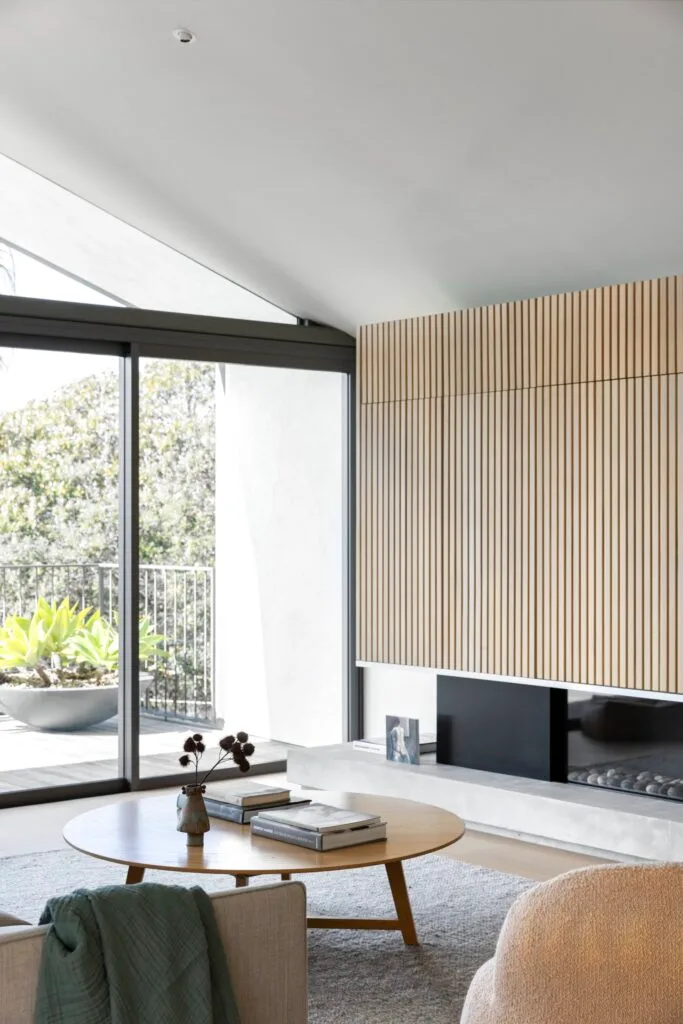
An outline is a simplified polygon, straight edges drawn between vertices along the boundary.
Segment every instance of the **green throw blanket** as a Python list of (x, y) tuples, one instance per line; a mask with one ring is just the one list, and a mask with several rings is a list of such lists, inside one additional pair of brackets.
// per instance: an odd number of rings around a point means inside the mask
[(34, 1024), (239, 1024), (239, 1017), (210, 898), (199, 888), (143, 884), (77, 891), (68, 896), (50, 899), (39, 923), (51, 925), (45, 939), (39, 976)]

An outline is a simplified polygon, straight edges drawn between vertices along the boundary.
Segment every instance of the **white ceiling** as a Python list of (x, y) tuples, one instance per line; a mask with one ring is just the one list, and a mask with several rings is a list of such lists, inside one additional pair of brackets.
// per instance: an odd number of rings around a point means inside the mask
[[(292, 312), (349, 329), (360, 323), (593, 285), (683, 271), (683, 5), (677, 0), (59, 0), (0, 0), (0, 151)], [(171, 35), (180, 25), (196, 32), (196, 44), (181, 46)]]

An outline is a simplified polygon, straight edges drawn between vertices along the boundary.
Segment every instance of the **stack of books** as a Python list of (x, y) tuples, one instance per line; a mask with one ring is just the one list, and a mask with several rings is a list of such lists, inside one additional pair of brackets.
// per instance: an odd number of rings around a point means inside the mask
[[(204, 799), (209, 816), (242, 825), (247, 824), (261, 811), (267, 808), (297, 806), (310, 803), (310, 798), (299, 796), (286, 788), (272, 787), (256, 784), (245, 784), (241, 782), (208, 783)], [(187, 798), (180, 792), (177, 801), (178, 808), (182, 808)]]
[(251, 834), (302, 846), (317, 851), (326, 851), (386, 839), (386, 825), (379, 816), (334, 807), (310, 801), (306, 806), (297, 806), (270, 808), (261, 811), (251, 819)]

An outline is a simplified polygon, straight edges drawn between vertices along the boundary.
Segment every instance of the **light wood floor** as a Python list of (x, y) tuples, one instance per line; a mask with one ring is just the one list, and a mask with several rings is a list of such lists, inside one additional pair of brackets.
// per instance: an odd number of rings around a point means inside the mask
[[(460, 841), (441, 853), (454, 859), (495, 870), (541, 881), (575, 868), (604, 862), (594, 857), (501, 836), (470, 830)], [(59, 849), (65, 846), (61, 833), (66, 822), (79, 813), (110, 801), (137, 799), (139, 794), (126, 794), (118, 796), (98, 797), (33, 806), (0, 810), (0, 856), (27, 854)], [(285, 782), (285, 775), (259, 776), (258, 782)], [(156, 791), (150, 791), (142, 795), (155, 795)]]
[(607, 862), (596, 857), (482, 832), (470, 829), (460, 841), (441, 853), (446, 856), (474, 865), (539, 881), (544, 881), (570, 870)]

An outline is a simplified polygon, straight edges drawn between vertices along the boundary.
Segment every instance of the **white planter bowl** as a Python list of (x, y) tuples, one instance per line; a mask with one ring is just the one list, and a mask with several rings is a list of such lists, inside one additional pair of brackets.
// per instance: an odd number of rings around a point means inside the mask
[[(117, 715), (119, 686), (114, 684), (105, 686), (37, 688), (0, 685), (0, 709), (13, 718), (37, 730), (67, 732), (85, 729)], [(140, 673), (141, 690), (146, 690), (154, 682), (151, 673)]]
[(48, 731), (73, 731), (87, 728), (113, 717), (118, 711), (118, 684), (107, 686), (95, 686), (72, 688), (22, 688), (14, 686), (0, 685), (0, 706), (7, 714), (33, 728)]

